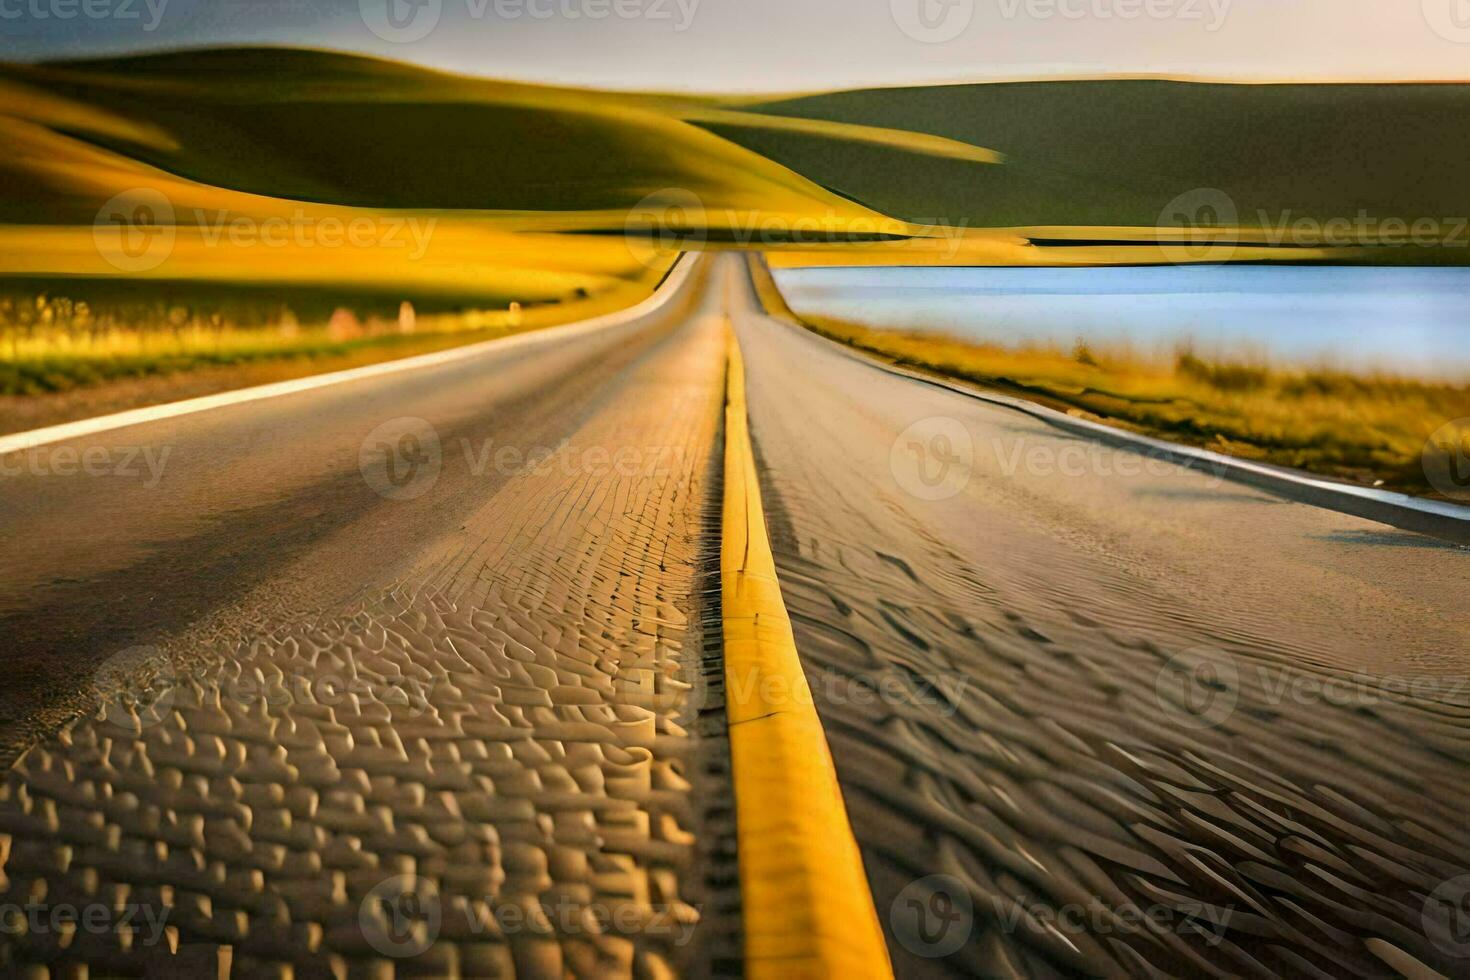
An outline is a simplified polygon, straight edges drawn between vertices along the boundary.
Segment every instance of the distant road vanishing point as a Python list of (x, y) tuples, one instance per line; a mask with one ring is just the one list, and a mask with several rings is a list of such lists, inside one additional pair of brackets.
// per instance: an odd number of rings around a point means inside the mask
[[(762, 300), (765, 270), (733, 255), (687, 256), (651, 300), (624, 314), (186, 412), (161, 411), (13, 450), (0, 485), (0, 625), (7, 676), (0, 702), (0, 967), (117, 974), (357, 976), (824, 975), (848, 952), (872, 976), (1456, 976), (1470, 969), (1462, 906), (1470, 885), (1470, 696), (1465, 547), (1238, 485), (1217, 472), (1090, 440), (1015, 410), (902, 376), (800, 328)], [(752, 614), (755, 647), (793, 641), (809, 690), (756, 691), (770, 675), (728, 669), (730, 567), (721, 567), (722, 510), (734, 492), (725, 409), (736, 369), (747, 421), (761, 507), (783, 608)], [(757, 695), (778, 715), (816, 706), (817, 740), (780, 747), (841, 788), (834, 807), (792, 798), (771, 832), (855, 846), (862, 867), (754, 866), (739, 801), (773, 800), (771, 762), (742, 752), (729, 723)], [(811, 897), (855, 867), (860, 901), (842, 914)], [(65, 910), (101, 909), (92, 925)]]

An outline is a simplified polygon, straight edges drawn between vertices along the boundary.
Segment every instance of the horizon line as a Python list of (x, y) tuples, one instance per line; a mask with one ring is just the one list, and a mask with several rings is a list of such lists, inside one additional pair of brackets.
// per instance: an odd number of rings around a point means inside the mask
[(716, 90), (692, 88), (649, 89), (612, 83), (579, 83), (535, 77), (515, 77), (477, 73), (410, 60), (397, 59), (346, 47), (263, 42), (244, 44), (214, 43), (188, 44), (147, 49), (98, 50), (89, 53), (0, 59), (0, 64), (41, 66), (215, 51), (289, 51), (340, 55), (415, 68), (428, 72), (474, 80), (633, 95), (673, 95), (698, 98), (763, 98), (777, 100), (864, 90), (1087, 81), (1164, 81), (1188, 84), (1257, 86), (1286, 85), (1443, 85), (1470, 84), (1470, 77), (1320, 76), (1281, 76), (1213, 73), (1057, 71), (986, 76), (946, 77), (924, 80), (859, 82), (826, 88)]

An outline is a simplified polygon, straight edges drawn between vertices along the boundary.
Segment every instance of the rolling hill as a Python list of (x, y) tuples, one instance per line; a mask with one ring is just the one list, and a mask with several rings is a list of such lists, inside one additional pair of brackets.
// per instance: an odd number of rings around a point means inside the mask
[(1171, 200), (1199, 188), (1218, 188), (1235, 202), (1242, 224), (1258, 223), (1260, 217), (1356, 218), (1360, 209), (1378, 217), (1451, 219), (1470, 215), (1470, 189), (1458, 171), (1470, 150), (1470, 84), (1223, 84), (1146, 79), (1104, 79), (956, 85), (847, 91), (748, 105), (746, 112), (795, 119), (904, 129), (991, 148), (1004, 157), (1001, 165), (984, 167), (934, 155), (919, 156), (872, 144), (839, 145), (793, 129), (754, 129), (710, 123), (710, 129), (875, 209), (905, 220), (977, 227), (1060, 226), (1151, 226)]
[[(1167, 205), (1201, 192), (1229, 201), (1221, 233), (1242, 243), (1233, 260), (1470, 262), (1470, 240), (1455, 247), (1388, 249), (1370, 236), (1353, 248), (1324, 248), (1294, 239), (1260, 247), (1298, 219), (1431, 219), (1448, 233), (1470, 209), (1470, 189), (1456, 178), (1453, 164), (1470, 152), (1470, 84), (1238, 85), (1142, 79), (1048, 81), (862, 90), (769, 100), (587, 91), (459, 76), (355, 55), (283, 48), (231, 48), (0, 67), (0, 239), (17, 226), (87, 229), (112, 195), (138, 187), (157, 189), (179, 210), (242, 215), (431, 215), (443, 223), (438, 260), (447, 270), (459, 259), (447, 249), (500, 235), (479, 248), (558, 275), (535, 291), (571, 289), (571, 274), (636, 278), (648, 263), (626, 241), (641, 211), (669, 245), (719, 243), (791, 250), (790, 262), (1075, 263), (1176, 261), (1157, 226)], [(15, 273), (75, 272), (52, 242)], [(359, 279), (406, 273), (362, 267)], [(253, 274), (247, 261), (230, 266), (229, 275)], [(185, 276), (208, 274), (203, 258)]]

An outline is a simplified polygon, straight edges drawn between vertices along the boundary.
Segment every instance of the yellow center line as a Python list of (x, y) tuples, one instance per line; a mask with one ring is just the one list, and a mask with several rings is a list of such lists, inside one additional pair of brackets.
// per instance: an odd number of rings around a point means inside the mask
[(726, 696), (735, 798), (747, 976), (759, 980), (770, 977), (892, 978), (892, 969), (856, 841), (851, 829), (829, 749), (799, 658), (781, 593), (765, 523), (748, 426), (743, 361), (733, 330), (729, 331), (721, 559)]

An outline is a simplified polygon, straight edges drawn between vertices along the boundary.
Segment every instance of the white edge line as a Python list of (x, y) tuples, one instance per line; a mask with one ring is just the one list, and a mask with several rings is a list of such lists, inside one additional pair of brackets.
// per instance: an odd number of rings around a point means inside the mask
[(1011, 396), (980, 392), (960, 384), (929, 378), (919, 373), (896, 368), (896, 372), (916, 380), (927, 381), (964, 395), (1030, 413), (1045, 421), (1118, 441), (1134, 443), (1169, 455), (1186, 457), (1206, 463), (1218, 470), (1232, 469), (1274, 480), (1281, 480), (1329, 494), (1341, 494), (1388, 505), (1413, 509), (1451, 519), (1470, 520), (1470, 509), (1457, 504), (1319, 478), (1283, 467), (1260, 463), (1133, 432), (1088, 419), (1069, 415), (1053, 408)]
[(685, 252), (650, 296), (627, 308), (585, 320), (551, 326), (455, 348), (353, 368), (151, 406), (0, 436), (0, 455), (29, 450), (44, 445), (215, 409), (314, 390), (345, 383), (446, 364), (496, 351), (572, 337), (628, 323), (659, 310), (678, 293), (696, 264), (696, 258)]
[[(1339, 498), (1351, 498), (1392, 511), (1404, 511), (1447, 522), (1461, 535), (1470, 533), (1470, 507), (1388, 491), (1321, 479), (1297, 471), (1243, 459), (1135, 433), (1103, 423), (1077, 417), (1025, 399), (983, 391), (959, 383), (913, 371), (879, 360), (798, 324), (786, 324), (832, 346), (848, 356), (890, 374), (941, 388), (973, 399), (1020, 411), (1049, 424), (1110, 442), (1140, 446), (1171, 457), (1207, 464), (1215, 474), (1258, 477), (1251, 485), (1285, 484)], [(783, 320), (761, 309), (761, 315), (782, 324)], [(1360, 514), (1356, 509), (1348, 513), (1383, 523), (1381, 519)]]

